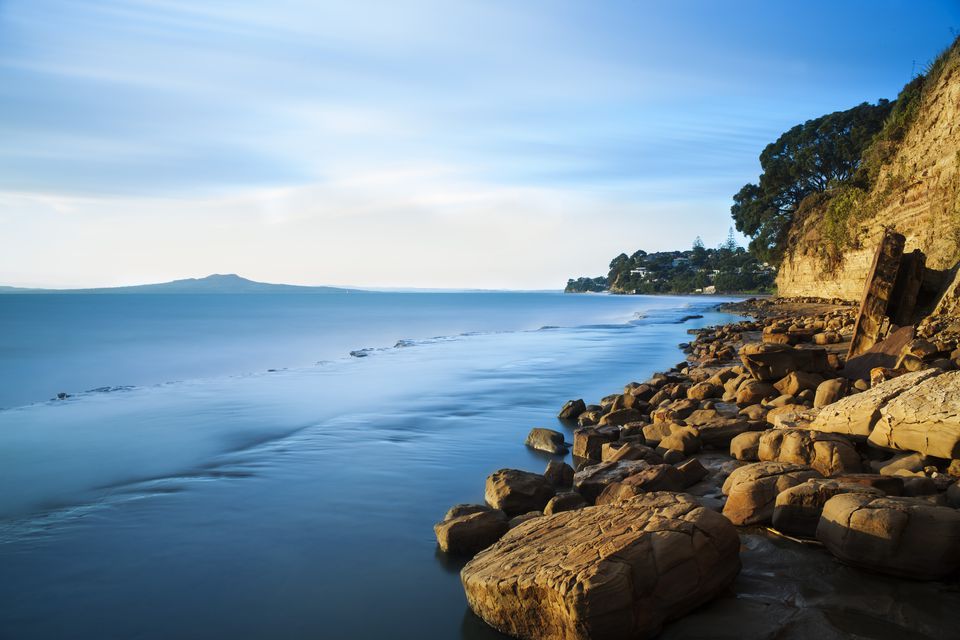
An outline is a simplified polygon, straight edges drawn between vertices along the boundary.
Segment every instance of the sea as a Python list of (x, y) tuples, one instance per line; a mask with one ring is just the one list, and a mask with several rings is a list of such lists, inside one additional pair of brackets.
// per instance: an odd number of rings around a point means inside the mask
[(523, 446), (532, 426), (573, 432), (554, 417), (567, 399), (583, 398), (589, 403), (684, 360), (677, 343), (690, 339), (688, 331), (732, 319), (714, 308), (724, 298), (572, 295), (553, 292), (349, 292), (322, 294), (106, 295), (0, 295), (0, 639), (190, 639), (484, 639), (503, 638), (469, 612), (458, 577), (463, 561), (438, 551), (432, 527), (455, 502), (482, 502), (485, 477), (504, 466), (541, 472), (552, 457)]

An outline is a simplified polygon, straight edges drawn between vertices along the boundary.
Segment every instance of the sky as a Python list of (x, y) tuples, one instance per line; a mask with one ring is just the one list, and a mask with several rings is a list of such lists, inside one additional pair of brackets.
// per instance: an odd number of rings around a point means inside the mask
[(686, 249), (699, 235), (708, 247), (720, 244), (729, 233), (731, 197), (744, 183), (757, 180), (761, 148), (798, 122), (879, 98), (890, 98), (960, 31), (960, 0), (659, 1), (359, 0), (328, 2), (300, 0), (0, 0), (0, 285), (60, 287), (114, 286), (230, 272), (268, 282), (383, 287), (557, 289), (570, 277), (603, 275), (611, 258), (622, 252)]

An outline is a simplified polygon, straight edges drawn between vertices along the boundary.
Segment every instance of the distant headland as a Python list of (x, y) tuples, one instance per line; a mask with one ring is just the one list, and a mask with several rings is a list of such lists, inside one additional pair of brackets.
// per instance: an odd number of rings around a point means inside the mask
[(0, 294), (48, 294), (52, 293), (63, 294), (244, 294), (248, 293), (269, 294), (321, 294), (354, 292), (358, 290), (324, 286), (306, 286), (258, 282), (244, 278), (236, 274), (214, 274), (201, 278), (190, 278), (161, 283), (128, 286), (78, 289), (49, 289), (0, 286)]

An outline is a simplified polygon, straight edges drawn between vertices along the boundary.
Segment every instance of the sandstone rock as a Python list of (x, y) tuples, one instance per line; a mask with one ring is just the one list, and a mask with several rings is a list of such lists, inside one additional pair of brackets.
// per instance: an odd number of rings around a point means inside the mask
[(602, 409), (592, 410), (588, 408), (588, 410), (582, 413), (577, 419), (578, 426), (583, 427), (587, 427), (596, 425), (603, 415)]
[(543, 475), (512, 469), (501, 469), (489, 476), (486, 481), (485, 500), (492, 508), (503, 510), (509, 517), (529, 512), (542, 510), (546, 504), (556, 491)]
[(574, 487), (588, 502), (593, 503), (607, 485), (617, 482), (646, 469), (651, 465), (643, 461), (619, 461), (617, 462), (602, 462), (585, 468), (577, 472), (574, 477)]
[(722, 513), (735, 525), (763, 524), (770, 521), (774, 511), (776, 496), (782, 491), (802, 483), (811, 478), (821, 477), (818, 472), (806, 466), (777, 462), (758, 462), (740, 467), (733, 471), (724, 482), (722, 490), (728, 497)]
[(662, 439), (659, 444), (657, 450), (661, 455), (668, 450), (678, 451), (687, 456), (700, 450), (701, 443), (699, 433), (696, 428), (688, 427), (683, 427), (673, 431), (670, 435)]
[(756, 431), (752, 432), (746, 432), (735, 437), (731, 440), (730, 447), (730, 455), (737, 460), (746, 461), (759, 461), (759, 445), (761, 436), (763, 432)]
[(722, 387), (713, 383), (704, 381), (694, 385), (687, 390), (687, 397), (696, 400), (704, 400), (710, 398), (718, 397), (722, 395)]
[(561, 455), (567, 453), (567, 447), (564, 441), (564, 435), (557, 431), (544, 428), (532, 428), (526, 439), (525, 444), (532, 448), (550, 453)]
[(948, 459), (960, 457), (960, 371), (950, 371), (927, 380), (893, 398), (880, 410), (881, 416), (869, 438), (872, 444), (885, 448), (914, 451), (928, 455)]
[(894, 476), (885, 476), (880, 474), (864, 473), (856, 473), (854, 474), (845, 474), (835, 477), (836, 481), (845, 484), (858, 484), (862, 486), (876, 489), (887, 495), (896, 496), (903, 495), (904, 482), (902, 478)]
[(709, 472), (698, 459), (692, 458), (680, 464), (676, 467), (683, 477), (683, 488), (685, 489), (701, 481), (709, 475)]
[(789, 404), (769, 410), (765, 418), (767, 423), (778, 429), (791, 428), (807, 428), (813, 421), (817, 415), (818, 411), (810, 409), (802, 404)]
[(823, 382), (817, 387), (814, 402), (814, 408), (822, 408), (835, 402), (843, 398), (848, 387), (848, 381), (844, 378), (834, 378)]
[(833, 497), (825, 504), (816, 535), (829, 551), (844, 562), (873, 570), (916, 579), (936, 579), (954, 573), (960, 566), (960, 511), (947, 507), (933, 506), (913, 498), (878, 497), (864, 494), (842, 494)]
[(757, 421), (764, 420), (768, 409), (759, 404), (755, 404), (753, 405), (747, 406), (740, 410), (739, 414), (750, 420)]
[(926, 456), (918, 453), (898, 454), (887, 460), (870, 462), (873, 470), (882, 475), (889, 476), (894, 476), (903, 471), (914, 472), (921, 472), (926, 464)]
[(604, 428), (587, 427), (582, 429), (578, 429), (574, 432), (573, 455), (579, 457), (600, 460), (602, 455), (602, 448), (603, 444), (617, 441), (619, 438), (619, 430), (612, 428)]
[(702, 507), (689, 495), (654, 492), (617, 505), (599, 506), (547, 516), (513, 530), (492, 547), (477, 555), (460, 573), (470, 608), (492, 627), (511, 636), (533, 640), (596, 640), (602, 638), (646, 638), (655, 636), (664, 622), (681, 616), (715, 597), (730, 585), (739, 570), (739, 538), (734, 528), (721, 516)]
[(861, 468), (860, 457), (853, 445), (841, 436), (810, 431), (785, 429), (774, 429), (762, 433), (759, 441), (758, 456), (761, 461), (776, 461), (809, 466), (825, 476), (859, 472)]
[(775, 388), (784, 394), (795, 396), (804, 390), (816, 390), (819, 385), (823, 382), (823, 377), (819, 374), (800, 371), (791, 372), (774, 384)]
[(831, 331), (814, 334), (813, 339), (814, 344), (819, 345), (835, 344), (841, 342), (841, 337), (838, 333)]
[(633, 497), (641, 494), (659, 491), (667, 491), (678, 492), (685, 488), (685, 476), (674, 466), (667, 464), (658, 464), (630, 476), (619, 482), (612, 483), (605, 488), (595, 500), (598, 505), (622, 502)]
[(772, 520), (773, 527), (779, 531), (791, 535), (809, 538), (814, 538), (824, 505), (830, 498), (841, 493), (863, 493), (876, 496), (884, 496), (883, 491), (859, 484), (846, 484), (833, 480), (811, 479), (799, 485), (786, 489), (777, 495)]
[(508, 522), (506, 516), (501, 510), (486, 510), (457, 516), (436, 524), (434, 528), (437, 541), (442, 551), (453, 554), (462, 555), (472, 555), (490, 546), (502, 537), (508, 530)]
[(586, 411), (586, 407), (585, 403), (581, 398), (576, 400), (570, 400), (565, 403), (558, 415), (558, 418), (564, 420), (572, 420), (577, 419), (580, 415)]
[(756, 404), (768, 398), (774, 397), (777, 393), (775, 388), (771, 383), (754, 380), (747, 380), (737, 390), (735, 398), (738, 405), (745, 406)]
[(564, 492), (556, 495), (548, 502), (544, 509), (544, 515), (551, 515), (556, 513), (578, 509), (588, 506), (586, 500), (576, 492)]
[(551, 485), (558, 488), (565, 487), (571, 487), (573, 483), (574, 471), (570, 465), (564, 462), (556, 460), (551, 460), (548, 464), (544, 473), (544, 476)]
[(515, 516), (509, 519), (508, 524), (508, 529), (513, 529), (531, 520), (543, 517), (543, 512), (539, 511), (533, 511)]
[(643, 427), (643, 433), (646, 443), (653, 446), (658, 445), (662, 439), (670, 435), (677, 430), (683, 428), (683, 425), (672, 423), (653, 423)]
[(662, 462), (662, 456), (653, 449), (647, 446), (630, 442), (615, 442), (603, 444), (601, 452), (601, 461), (608, 461), (631, 460), (643, 460), (652, 464), (658, 464)]
[(869, 436), (880, 416), (880, 409), (892, 399), (907, 390), (936, 375), (935, 370), (929, 370), (904, 375), (881, 384), (866, 391), (845, 398), (823, 408), (810, 426), (811, 429), (823, 432), (837, 433), (865, 438)]
[(946, 498), (949, 506), (956, 509), (960, 508), (960, 480), (950, 485), (946, 492)]
[(821, 348), (796, 348), (784, 345), (757, 343), (743, 345), (740, 351), (740, 357), (744, 366), (755, 379), (763, 381), (772, 381), (779, 380), (791, 372), (798, 371), (817, 373), (829, 371), (826, 351)]
[(598, 423), (601, 427), (607, 425), (616, 426), (643, 419), (643, 413), (635, 409), (621, 409), (605, 414)]
[(445, 521), (453, 519), (458, 517), (491, 510), (491, 508), (487, 505), (462, 503), (452, 506), (446, 513), (443, 519)]

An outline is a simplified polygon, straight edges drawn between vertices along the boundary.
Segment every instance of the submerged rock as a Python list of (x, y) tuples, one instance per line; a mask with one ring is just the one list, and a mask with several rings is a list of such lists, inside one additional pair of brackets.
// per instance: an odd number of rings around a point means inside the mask
[(564, 441), (564, 435), (557, 431), (544, 428), (534, 427), (529, 433), (526, 439), (525, 444), (535, 449), (555, 454), (565, 454), (567, 451), (567, 447)]
[(656, 634), (665, 622), (679, 617), (717, 596), (731, 584), (740, 569), (738, 532), (722, 516), (699, 505), (690, 495), (654, 492), (617, 505), (600, 506), (543, 517), (514, 529), (492, 547), (479, 554), (462, 569), (461, 577), (470, 607), (483, 620), (505, 634), (532, 640), (583, 640), (605, 638), (648, 638)]

